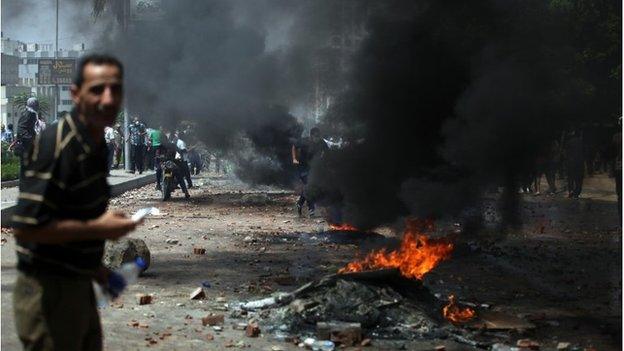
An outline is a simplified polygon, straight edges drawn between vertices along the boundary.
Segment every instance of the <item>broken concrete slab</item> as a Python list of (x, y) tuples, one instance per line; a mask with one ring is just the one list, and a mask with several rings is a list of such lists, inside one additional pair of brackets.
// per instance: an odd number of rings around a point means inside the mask
[(107, 240), (105, 246), (105, 251), (103, 261), (105, 266), (112, 270), (118, 269), (122, 264), (135, 261), (139, 256), (146, 264), (144, 271), (146, 271), (149, 267), (151, 259), (151, 254), (146, 244), (143, 240), (134, 238), (124, 238), (116, 241)]

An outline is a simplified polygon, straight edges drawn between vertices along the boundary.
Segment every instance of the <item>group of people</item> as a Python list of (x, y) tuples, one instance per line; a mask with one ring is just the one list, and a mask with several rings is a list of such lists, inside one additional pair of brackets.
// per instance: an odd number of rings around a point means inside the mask
[(566, 182), (567, 197), (578, 199), (582, 192), (585, 176), (596, 172), (599, 168), (603, 168), (614, 175), (617, 170), (617, 160), (621, 151), (621, 144), (616, 141), (605, 140), (601, 151), (599, 154), (601, 167), (595, 167), (596, 159), (588, 158), (586, 150), (591, 146), (583, 138), (583, 133), (578, 130), (571, 130), (549, 143), (535, 160), (519, 190), (520, 193), (541, 195), (541, 179), (545, 177), (548, 187), (545, 193), (549, 195), (554, 195), (560, 191), (565, 190), (557, 187), (558, 180)]

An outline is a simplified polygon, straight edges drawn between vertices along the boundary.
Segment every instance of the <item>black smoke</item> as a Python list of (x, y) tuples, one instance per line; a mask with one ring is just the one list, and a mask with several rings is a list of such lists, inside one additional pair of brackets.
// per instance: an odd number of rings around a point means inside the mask
[[(569, 19), (543, 1), (424, 1), (392, 1), (379, 4), (369, 23), (368, 36), (356, 56), (348, 91), (327, 117), (327, 126), (337, 126), (351, 142), (344, 149), (333, 151), (320, 160), (310, 175), (311, 186), (318, 197), (341, 207), (344, 221), (366, 228), (391, 222), (401, 216), (457, 216), (467, 209), (479, 205), (486, 190), (500, 186), (506, 188), (501, 203), (507, 225), (517, 223), (518, 198), (516, 192), (521, 182), (534, 170), (535, 162), (552, 140), (560, 137), (562, 131), (575, 123), (591, 123), (604, 120), (605, 116), (587, 114), (589, 100), (582, 80), (575, 70), (578, 64)], [(621, 110), (618, 100), (613, 100), (611, 110)]]

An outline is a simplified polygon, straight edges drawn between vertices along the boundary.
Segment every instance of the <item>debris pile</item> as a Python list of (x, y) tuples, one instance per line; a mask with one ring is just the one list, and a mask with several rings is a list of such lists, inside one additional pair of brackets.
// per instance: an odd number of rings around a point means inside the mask
[(473, 346), (487, 346), (476, 339), (478, 332), (463, 327), (459, 324), (453, 325), (443, 318), (442, 312), (445, 302), (437, 299), (419, 280), (413, 280), (404, 278), (398, 269), (383, 270), (329, 275), (304, 285), (290, 293), (278, 293), (271, 297), (239, 305), (242, 310), (251, 311), (266, 309), (272, 309), (271, 313), (259, 313), (266, 318), (262, 324), (273, 326), (270, 330), (275, 330), (278, 334), (305, 335), (313, 336), (319, 340), (328, 340), (338, 345), (349, 346), (360, 345), (367, 338), (404, 339), (408, 340), (423, 339), (444, 339), (448, 338)]

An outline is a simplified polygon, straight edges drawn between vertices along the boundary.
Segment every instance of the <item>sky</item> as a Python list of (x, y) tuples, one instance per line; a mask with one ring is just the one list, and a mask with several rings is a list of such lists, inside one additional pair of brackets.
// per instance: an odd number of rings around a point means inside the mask
[[(1, 0), (1, 27), (4, 37), (25, 42), (49, 43), (54, 44), (55, 40), (55, 30), (56, 0)], [(91, 16), (92, 1), (66, 0), (59, 0), (59, 48), (64, 49), (70, 49), (74, 44), (85, 43), (87, 50), (96, 38), (103, 32), (107, 30), (107, 24), (105, 19), (94, 20)]]

